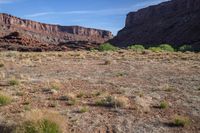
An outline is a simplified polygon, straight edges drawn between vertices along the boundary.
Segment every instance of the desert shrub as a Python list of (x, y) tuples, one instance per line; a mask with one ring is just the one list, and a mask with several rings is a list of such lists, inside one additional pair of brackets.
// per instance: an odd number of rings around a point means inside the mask
[(28, 116), (24, 122), (16, 127), (15, 132), (16, 133), (62, 133), (65, 129), (65, 125), (66, 123), (63, 117), (58, 114), (50, 112), (44, 111), (40, 111), (36, 110), (38, 111), (29, 112)]
[(189, 124), (190, 122), (189, 118), (187, 117), (179, 116), (175, 116), (173, 124), (176, 126), (180, 126), (183, 127)]
[(20, 83), (18, 80), (14, 79), (13, 79), (9, 81), (9, 85), (13, 86), (21, 84)]
[(37, 122), (30, 121), (24, 122), (21, 128), (22, 129), (18, 129), (17, 133), (62, 133), (60, 129), (59, 130), (59, 125), (56, 123), (46, 119), (43, 119)]
[(56, 90), (60, 90), (60, 86), (56, 85), (57, 84), (52, 84), (51, 87), (51, 89)]
[(171, 45), (167, 44), (161, 44), (159, 47), (161, 50), (170, 52), (174, 52), (175, 51), (173, 47)]
[(8, 96), (4, 94), (1, 94), (0, 92), (0, 106), (3, 106), (8, 104), (11, 103), (11, 98)]
[(164, 109), (168, 108), (169, 104), (168, 106), (168, 102), (164, 101), (162, 101), (159, 106), (159, 108)]
[(191, 51), (192, 51), (192, 46), (188, 45), (185, 45), (181, 46), (178, 50), (182, 52)]
[(98, 100), (94, 103), (98, 106), (111, 107), (125, 107), (127, 104), (125, 100), (124, 102), (124, 100), (119, 98), (119, 99), (115, 97), (109, 96), (106, 97), (100, 100)]
[(61, 133), (60, 128), (59, 130), (59, 125), (56, 123), (47, 119), (44, 119), (39, 122), (41, 130), (44, 132), (42, 133)]
[(76, 103), (76, 99), (71, 99), (67, 101), (66, 104), (70, 106), (77, 104)]
[(100, 51), (116, 51), (117, 49), (118, 48), (114, 46), (109, 43), (104, 43), (106, 44), (101, 44), (98, 49)]
[(129, 46), (128, 49), (130, 49), (134, 51), (144, 51), (145, 49), (143, 45), (131, 45), (133, 46)]
[(77, 103), (76, 99), (69, 99), (66, 103), (66, 104), (71, 106), (76, 104)]
[(150, 47), (149, 50), (153, 52), (162, 52), (163, 50), (159, 47)]
[(85, 106), (83, 107), (79, 110), (79, 113), (84, 113), (89, 111), (88, 107)]

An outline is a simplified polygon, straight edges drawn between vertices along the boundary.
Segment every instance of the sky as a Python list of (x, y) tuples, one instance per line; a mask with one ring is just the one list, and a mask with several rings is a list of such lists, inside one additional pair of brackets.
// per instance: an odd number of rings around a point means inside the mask
[(145, 7), (163, 2), (168, 0), (0, 0), (0, 13), (7, 13), (21, 18), (28, 19), (45, 23), (53, 24), (66, 25), (66, 26), (77, 25), (87, 27), (107, 30), (111, 31), (115, 36), (118, 31), (124, 27), (125, 23), (125, 19), (127, 14), (132, 11), (137, 11), (137, 10)]

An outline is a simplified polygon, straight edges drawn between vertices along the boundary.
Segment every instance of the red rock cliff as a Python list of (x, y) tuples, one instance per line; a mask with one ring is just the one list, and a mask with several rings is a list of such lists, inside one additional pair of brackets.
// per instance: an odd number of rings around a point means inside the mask
[[(67, 47), (69, 43), (70, 44), (77, 45), (90, 45), (94, 44), (97, 45), (102, 43), (112, 38), (113, 37), (111, 32), (103, 30), (88, 28), (86, 28), (78, 26), (65, 26), (46, 24), (37, 22), (29, 20), (22, 19), (6, 14), (0, 14), (0, 37), (3, 37), (9, 35), (9, 34), (17, 31), (18, 32), (24, 37), (22, 38), (27, 38), (30, 40), (36, 40), (40, 42), (41, 43), (47, 43), (53, 45), (57, 45), (61, 44), (66, 46)], [(1, 39), (1, 44), (5, 41)], [(9, 42), (8, 40), (5, 42)]]
[(173, 45), (176, 47), (185, 44), (199, 45), (200, 39), (200, 0), (173, 0), (166, 2), (153, 6), (148, 7), (140, 10), (136, 12), (132, 12), (127, 15), (126, 24), (125, 26), (111, 42), (119, 46), (124, 47), (133, 44), (143, 44), (147, 46), (152, 46), (157, 45), (163, 43), (168, 43)]

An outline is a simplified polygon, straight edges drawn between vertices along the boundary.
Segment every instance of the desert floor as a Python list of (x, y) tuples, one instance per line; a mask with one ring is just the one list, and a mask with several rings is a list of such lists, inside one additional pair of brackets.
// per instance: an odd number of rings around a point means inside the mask
[[(173, 53), (155, 53), (148, 51), (140, 53), (126, 50), (121, 50), (116, 52), (91, 52), (87, 51), (67, 52), (28, 53), (10, 52), (0, 52), (0, 64), (2, 64), (0, 68), (0, 93), (8, 96), (13, 100), (8, 104), (0, 107), (0, 132), (3, 128), (19, 123), (25, 119), (26, 114), (34, 110), (43, 110), (56, 112), (66, 120), (65, 126), (66, 132), (85, 133), (165, 133), (177, 132), (184, 133), (196, 133), (200, 132), (200, 54), (188, 52), (184, 53), (175, 52)], [(103, 99), (108, 96), (115, 98), (122, 104), (119, 106), (111, 107), (97, 106), (97, 101)], [(187, 118), (188, 123), (183, 126), (176, 126), (174, 122), (177, 117)], [(160, 107), (163, 102), (165, 107)]]

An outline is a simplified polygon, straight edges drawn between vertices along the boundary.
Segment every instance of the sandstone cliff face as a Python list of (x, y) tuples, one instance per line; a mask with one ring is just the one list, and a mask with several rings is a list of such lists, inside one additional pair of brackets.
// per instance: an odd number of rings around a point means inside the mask
[(126, 24), (125, 26), (111, 42), (121, 47), (125, 47), (132, 44), (143, 44), (147, 46), (154, 46), (163, 43), (168, 43), (173, 45), (177, 47), (184, 44), (189, 44), (194, 45), (198, 47), (200, 44), (200, 0), (173, 0), (171, 1), (165, 2), (158, 5), (148, 7), (140, 10), (136, 12), (132, 12), (127, 15)]
[[(80, 48), (80, 49), (89, 47), (95, 47), (100, 44), (112, 38), (112, 33), (108, 31), (89, 28), (86, 28), (78, 26), (65, 26), (55, 25), (45, 24), (33, 21), (21, 19), (7, 14), (0, 14), (0, 46), (7, 47), (15, 45), (16, 48), (18, 44), (28, 47), (31, 46), (40, 47), (40, 45), (38, 44), (46, 44), (50, 45), (59, 49), (60, 45), (67, 47), (70, 47), (72, 44), (76, 49)], [(16, 32), (20, 33), (20, 38), (22, 39), (19, 39), (19, 37), (8, 38), (4, 38), (4, 36), (12, 35), (13, 32)], [(39, 43), (34, 44), (31, 43), (35, 43), (36, 40)]]

